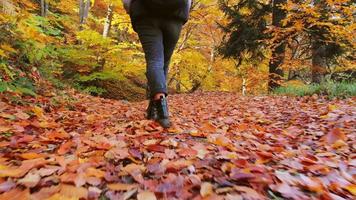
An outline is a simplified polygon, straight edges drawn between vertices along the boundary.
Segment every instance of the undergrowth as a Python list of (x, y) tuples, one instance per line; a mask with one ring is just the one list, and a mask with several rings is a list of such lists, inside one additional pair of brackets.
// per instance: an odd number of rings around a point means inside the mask
[(339, 82), (327, 81), (319, 84), (297, 85), (289, 85), (281, 87), (278, 88), (274, 90), (274, 93), (279, 95), (300, 96), (310, 96), (315, 94), (320, 95), (326, 96), (330, 98), (334, 98), (336, 97), (343, 98), (352, 97), (356, 96), (356, 82)]

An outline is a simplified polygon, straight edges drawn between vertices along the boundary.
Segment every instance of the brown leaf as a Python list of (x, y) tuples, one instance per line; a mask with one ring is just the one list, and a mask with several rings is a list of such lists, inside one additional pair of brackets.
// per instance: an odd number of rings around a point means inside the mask
[(166, 148), (166, 147), (162, 145), (157, 145), (158, 144), (154, 145), (151, 145), (147, 146), (147, 150), (150, 151), (164, 153)]

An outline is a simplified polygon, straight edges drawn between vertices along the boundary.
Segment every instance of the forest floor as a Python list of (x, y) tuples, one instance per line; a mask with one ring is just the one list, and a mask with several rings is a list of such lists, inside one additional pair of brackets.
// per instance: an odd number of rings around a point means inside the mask
[(144, 114), (147, 101), (135, 103), (98, 98), (72, 92), (56, 96), (51, 95), (25, 98), (8, 95), (0, 95), (0, 200), (45, 199), (136, 199), (143, 200), (166, 199), (224, 199), (231, 200), (250, 199), (356, 199), (356, 193), (356, 137), (356, 115), (355, 98), (340, 100), (329, 100), (318, 96), (297, 98), (276, 96), (243, 97), (228, 93), (202, 93), (173, 95), (169, 97), (170, 109), (174, 126), (168, 130), (164, 130), (154, 122), (145, 120)]

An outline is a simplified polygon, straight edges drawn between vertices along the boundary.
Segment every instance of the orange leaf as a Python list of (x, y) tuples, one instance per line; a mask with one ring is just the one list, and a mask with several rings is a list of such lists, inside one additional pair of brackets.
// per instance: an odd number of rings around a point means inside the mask
[(208, 132), (216, 132), (217, 128), (209, 122), (205, 122), (201, 128), (199, 128), (203, 131)]
[(46, 136), (47, 138), (51, 140), (62, 139), (69, 139), (70, 137), (70, 135), (66, 132), (64, 130), (61, 130), (57, 131), (52, 131), (47, 133)]
[(73, 141), (69, 141), (64, 143), (60, 146), (60, 147), (57, 152), (59, 155), (63, 155), (69, 152), (71, 148), (74, 144), (74, 143)]
[(136, 184), (126, 184), (120, 183), (117, 183), (113, 184), (108, 184), (107, 186), (110, 190), (119, 191), (125, 191), (133, 189), (138, 187), (138, 185)]
[(26, 160), (29, 160), (38, 158), (42, 158), (43, 156), (43, 155), (36, 153), (24, 153), (20, 155), (20, 157)]
[(90, 167), (92, 168), (88, 168), (86, 171), (86, 176), (92, 177), (103, 178), (105, 176), (105, 172), (99, 169), (94, 168)]
[(37, 158), (39, 159), (27, 160), (23, 161), (20, 167), (16, 168), (0, 169), (0, 177), (12, 177), (19, 178), (23, 176), (29, 171), (34, 168), (41, 166), (47, 163), (47, 161), (46, 160), (42, 158)]
[(65, 197), (75, 199), (87, 199), (88, 197), (88, 190), (86, 188), (82, 187), (77, 187), (70, 185), (62, 184), (64, 185), (61, 185), (60, 195), (63, 197)]
[(335, 128), (331, 130), (326, 136), (326, 141), (329, 145), (333, 145), (336, 141), (341, 140), (345, 141), (346, 139), (346, 137), (343, 131), (339, 128)]
[(29, 189), (21, 190), (17, 188), (13, 189), (0, 195), (0, 200), (26, 200), (30, 199), (30, 193)]

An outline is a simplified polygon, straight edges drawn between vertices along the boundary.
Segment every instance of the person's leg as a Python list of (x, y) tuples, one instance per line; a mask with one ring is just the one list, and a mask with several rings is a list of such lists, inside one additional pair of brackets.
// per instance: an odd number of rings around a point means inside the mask
[(168, 75), (170, 61), (175, 48), (177, 43), (178, 42), (182, 27), (183, 23), (180, 21), (173, 19), (169, 20), (167, 20), (162, 23), (161, 22), (161, 27), (163, 35), (164, 55), (164, 71), (166, 79), (167, 79)]
[(146, 71), (146, 76), (148, 81), (148, 85), (150, 93), (150, 99), (154, 98), (156, 94), (167, 94), (165, 71), (164, 73), (164, 56), (163, 35), (158, 23), (156, 19), (145, 18), (135, 23), (135, 28), (141, 42), (145, 55), (146, 62), (147, 66)]

